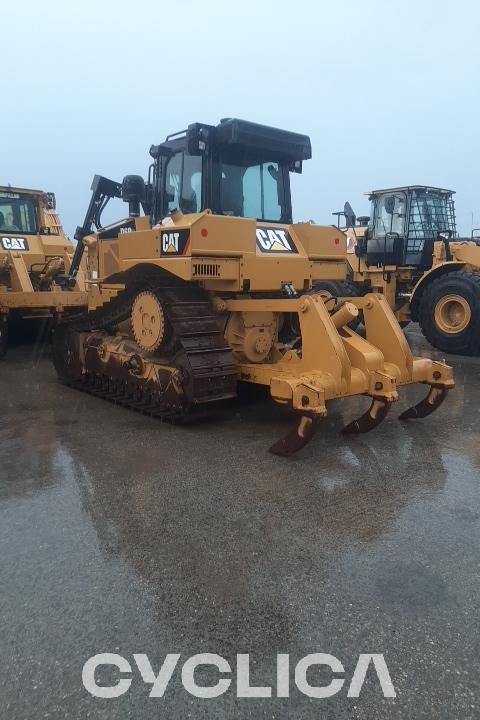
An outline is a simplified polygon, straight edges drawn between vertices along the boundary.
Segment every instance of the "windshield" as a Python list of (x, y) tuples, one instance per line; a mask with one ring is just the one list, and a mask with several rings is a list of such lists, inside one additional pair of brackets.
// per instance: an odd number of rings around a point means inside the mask
[(391, 194), (382, 196), (374, 201), (377, 205), (375, 214), (375, 237), (383, 237), (388, 233), (396, 233), (402, 236), (404, 233), (406, 210), (406, 198), (403, 193)]
[(13, 193), (0, 193), (0, 231), (9, 232), (20, 232), (25, 234), (37, 232), (37, 226), (35, 208), (35, 203), (33, 198)]
[(440, 194), (434, 194), (420, 191), (416, 191), (412, 198), (410, 212), (410, 221), (409, 236), (414, 239), (435, 238), (439, 232), (447, 230), (455, 231), (455, 225), (453, 213), (453, 203), (451, 199), (448, 195)]
[(273, 222), (279, 222), (285, 217), (284, 202), (283, 176), (281, 167), (275, 162), (257, 163), (248, 165), (227, 163), (223, 162), (221, 166), (221, 177), (220, 200), (221, 212), (226, 215), (253, 218)]

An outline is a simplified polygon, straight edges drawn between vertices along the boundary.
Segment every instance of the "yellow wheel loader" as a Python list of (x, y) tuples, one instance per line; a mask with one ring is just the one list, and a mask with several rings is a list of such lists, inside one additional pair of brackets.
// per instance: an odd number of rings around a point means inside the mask
[[(445, 352), (461, 354), (480, 354), (480, 239), (476, 230), (468, 240), (457, 237), (453, 191), (445, 189), (425, 186), (409, 186), (374, 191), (367, 193), (371, 201), (371, 217), (356, 218), (350, 204), (346, 203), (343, 212), (333, 214), (346, 220), (344, 230), (349, 240), (351, 251), (346, 255), (350, 268), (350, 292), (353, 284), (359, 294), (374, 292), (385, 297), (403, 327), (411, 320), (418, 321), (424, 335), (433, 346)], [(342, 288), (337, 288), (337, 295), (342, 296)]]
[(8, 347), (8, 322), (17, 318), (57, 317), (72, 309), (77, 310), (87, 302), (84, 284), (83, 270), (79, 267), (75, 281), (67, 291), (58, 282), (58, 278), (69, 271), (73, 255), (73, 246), (65, 236), (55, 206), (55, 197), (52, 193), (0, 185), (0, 357), (4, 356)]
[[(287, 406), (298, 416), (294, 429), (270, 448), (276, 454), (289, 455), (303, 447), (311, 438), (330, 400), (361, 394), (371, 398), (370, 409), (346, 427), (344, 432), (366, 432), (379, 424), (398, 397), (398, 386), (418, 382), (428, 385), (427, 398), (403, 413), (403, 418), (424, 417), (437, 408), (453, 384), (452, 369), (442, 362), (414, 357), (387, 301), (374, 292), (341, 304), (324, 303), (322, 295), (312, 293), (313, 282), (329, 278), (346, 279), (345, 237), (337, 228), (292, 222), (290, 173), (302, 171), (302, 162), (312, 156), (309, 137), (232, 118), (214, 126), (194, 124), (149, 149), (153, 160), (146, 185), (140, 176), (126, 176), (121, 184), (95, 175), (92, 196), (85, 220), (77, 235), (80, 240), (66, 283), (74, 283), (83, 248), (87, 250), (88, 310), (56, 327), (53, 344), (54, 362), (60, 379), (72, 386), (171, 422), (185, 422), (213, 412), (218, 404), (236, 396), (238, 382), (266, 386), (275, 402)], [(121, 197), (129, 205), (129, 216), (103, 228), (100, 214), (111, 197)], [(362, 311), (367, 337), (361, 337), (347, 327)]]

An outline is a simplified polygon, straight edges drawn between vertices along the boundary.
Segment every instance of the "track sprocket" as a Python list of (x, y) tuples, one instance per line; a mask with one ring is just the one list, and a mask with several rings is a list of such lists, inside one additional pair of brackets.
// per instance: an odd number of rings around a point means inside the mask
[(131, 325), (134, 338), (139, 347), (146, 352), (153, 352), (160, 348), (166, 337), (167, 333), (167, 321), (159, 296), (154, 292), (149, 290), (145, 290), (138, 293), (133, 301), (131, 311)]

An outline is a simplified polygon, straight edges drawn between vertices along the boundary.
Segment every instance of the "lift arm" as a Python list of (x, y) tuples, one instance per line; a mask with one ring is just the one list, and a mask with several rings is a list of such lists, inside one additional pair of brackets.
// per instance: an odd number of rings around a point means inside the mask
[(66, 288), (71, 287), (75, 284), (76, 277), (84, 252), (84, 247), (83, 239), (101, 226), (101, 215), (105, 207), (111, 198), (122, 198), (122, 184), (99, 175), (95, 175), (91, 186), (92, 196), (82, 225), (77, 227), (74, 236), (77, 243), (71, 265), (68, 274), (56, 278), (57, 282)]

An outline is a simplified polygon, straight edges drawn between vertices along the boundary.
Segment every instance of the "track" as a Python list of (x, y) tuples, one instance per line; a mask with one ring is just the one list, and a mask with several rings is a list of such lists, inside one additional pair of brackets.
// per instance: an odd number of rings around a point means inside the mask
[[(174, 422), (187, 422), (211, 414), (219, 402), (236, 396), (237, 368), (229, 347), (224, 339), (206, 293), (195, 285), (179, 284), (138, 286), (134, 289), (125, 290), (103, 307), (68, 320), (59, 326), (54, 334), (53, 351), (55, 368), (61, 380), (71, 386), (140, 412)], [(160, 297), (172, 333), (166, 347), (155, 353), (146, 353), (128, 336), (115, 334), (116, 326), (129, 319), (134, 298), (140, 292), (146, 289)]]

